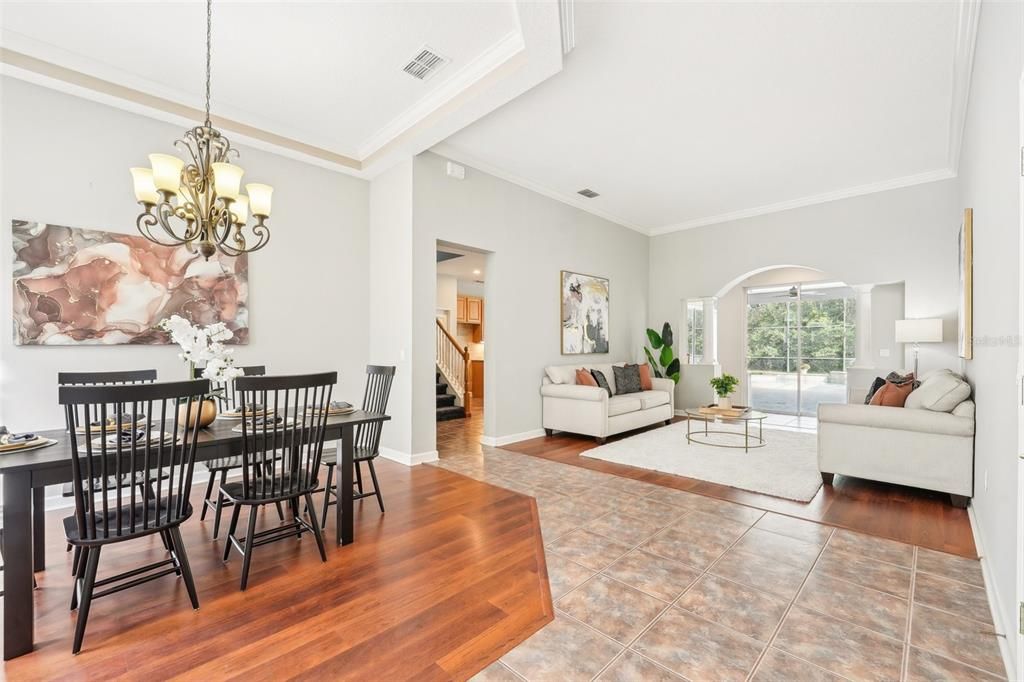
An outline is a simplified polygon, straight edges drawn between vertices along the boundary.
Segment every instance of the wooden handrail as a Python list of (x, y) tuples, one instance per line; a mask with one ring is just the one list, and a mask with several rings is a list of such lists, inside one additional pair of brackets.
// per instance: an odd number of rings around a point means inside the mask
[(449, 332), (441, 322), (440, 319), (435, 319), (437, 327), (442, 331), (449, 341), (456, 349), (459, 353), (463, 355), (464, 359), (468, 359), (469, 353), (468, 346), (464, 347), (461, 347), (458, 340)]
[[(444, 335), (438, 338), (436, 364), (446, 376), (446, 378), (455, 390), (457, 396), (462, 399), (464, 411), (467, 417), (471, 416), (471, 406), (472, 366), (468, 346), (460, 346), (459, 342), (446, 328), (439, 319), (435, 319), (438, 330)], [(454, 359), (456, 354), (461, 359), (461, 363)], [(442, 338), (446, 341), (447, 345), (441, 342)]]

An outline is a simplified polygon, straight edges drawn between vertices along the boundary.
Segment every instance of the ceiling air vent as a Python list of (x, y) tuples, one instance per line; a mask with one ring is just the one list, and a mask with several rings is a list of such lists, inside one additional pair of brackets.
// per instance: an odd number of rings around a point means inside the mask
[(403, 68), (404, 72), (420, 80), (427, 80), (449, 63), (449, 59), (440, 55), (430, 47), (424, 46)]
[(600, 194), (588, 188), (585, 188), (578, 191), (577, 193), (589, 199), (591, 199), (599, 196)]

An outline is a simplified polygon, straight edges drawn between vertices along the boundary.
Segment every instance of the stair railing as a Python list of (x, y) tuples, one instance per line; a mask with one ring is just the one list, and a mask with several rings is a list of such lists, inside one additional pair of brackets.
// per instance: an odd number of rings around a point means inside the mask
[(439, 371), (444, 377), (456, 396), (456, 400), (463, 405), (467, 417), (471, 416), (471, 405), (472, 367), (468, 346), (461, 346), (457, 340), (444, 326), (438, 318), (436, 324), (436, 365)]

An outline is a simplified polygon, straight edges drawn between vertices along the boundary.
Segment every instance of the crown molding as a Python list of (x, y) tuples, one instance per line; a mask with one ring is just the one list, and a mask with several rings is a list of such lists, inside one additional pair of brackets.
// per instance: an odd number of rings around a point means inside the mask
[(471, 88), (481, 80), (526, 50), (525, 38), (520, 30), (510, 32), (458, 71), (438, 88), (428, 94), (373, 134), (359, 147), (358, 156), (363, 162), (401, 135), (415, 127), (427, 118)]
[(958, 17), (952, 74), (951, 111), (950, 109), (948, 148), (948, 166), (954, 173), (958, 172), (965, 126), (966, 122), (977, 35), (981, 9), (981, 0), (961, 0), (958, 4)]
[(732, 221), (860, 196), (953, 178), (956, 174), (950, 168), (942, 168), (919, 174), (899, 177), (892, 179), (794, 199), (686, 221), (653, 229), (649, 233), (652, 237), (704, 226)]
[(429, 149), (438, 155), (466, 165), (483, 172), (571, 206), (629, 229), (645, 235), (650, 235), (649, 230), (636, 224), (597, 208), (588, 204), (593, 201), (579, 197), (574, 197), (521, 177), (494, 166), (459, 150), (446, 143), (440, 143)]

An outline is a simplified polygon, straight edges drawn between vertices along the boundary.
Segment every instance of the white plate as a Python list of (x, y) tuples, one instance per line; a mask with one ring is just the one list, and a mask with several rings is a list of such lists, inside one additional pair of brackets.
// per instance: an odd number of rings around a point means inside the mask
[(30, 445), (21, 448), (11, 449), (0, 451), (0, 456), (8, 454), (18, 453), (50, 446), (58, 442), (58, 441), (51, 439), (45, 439), (41, 439), (42, 442), (34, 442)]

